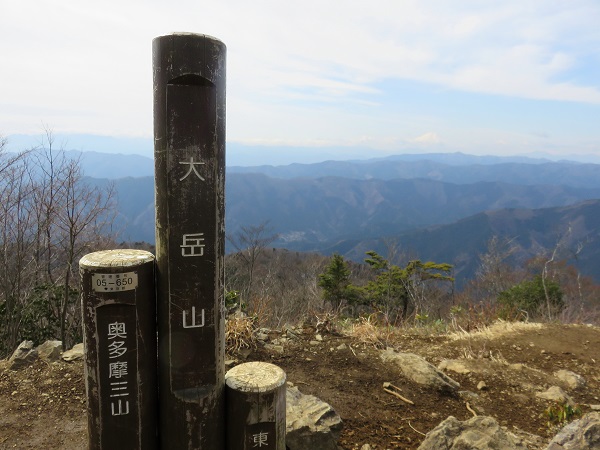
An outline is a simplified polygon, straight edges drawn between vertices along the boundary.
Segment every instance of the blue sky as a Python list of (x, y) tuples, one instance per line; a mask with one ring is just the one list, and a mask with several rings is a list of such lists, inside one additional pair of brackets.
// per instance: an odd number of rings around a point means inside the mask
[(214, 35), (227, 45), (227, 137), (229, 142), (256, 146), (342, 149), (367, 148), (380, 153), (460, 151), (477, 154), (525, 154), (539, 151), (558, 155), (583, 154), (600, 156), (600, 1), (594, 0), (505, 0), (501, 2), (466, 0), (374, 0), (366, 1), (344, 0), (290, 2), (274, 1), (185, 0), (166, 2), (139, 0), (91, 2), (66, 0), (0, 0), (0, 135), (41, 134), (44, 125), (68, 138), (68, 147), (87, 149), (83, 134), (150, 139), (152, 135), (152, 88), (151, 39), (178, 30)]

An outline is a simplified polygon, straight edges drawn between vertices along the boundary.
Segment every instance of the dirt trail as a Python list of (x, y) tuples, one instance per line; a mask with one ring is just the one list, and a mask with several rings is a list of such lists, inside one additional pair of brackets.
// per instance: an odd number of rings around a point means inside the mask
[[(232, 355), (237, 361), (262, 360), (277, 364), (286, 371), (288, 379), (304, 393), (312, 394), (331, 404), (344, 420), (344, 428), (339, 443), (342, 449), (359, 449), (365, 442), (377, 449), (416, 449), (423, 439), (423, 435), (451, 414), (461, 420), (473, 417), (466, 404), (471, 397), (470, 406), (482, 414), (491, 415), (510, 430), (517, 429), (540, 436), (547, 442), (557, 430), (548, 427), (544, 411), (552, 403), (535, 397), (535, 393), (557, 383), (552, 374), (559, 369), (567, 369), (584, 377), (587, 383), (584, 388), (568, 391), (583, 412), (600, 403), (600, 328), (587, 326), (535, 325), (517, 326), (503, 323), (484, 332), (460, 336), (435, 337), (405, 334), (390, 342), (397, 351), (417, 353), (435, 365), (445, 359), (461, 359), (475, 369), (463, 374), (447, 371), (448, 375), (461, 384), (461, 389), (479, 394), (477, 398), (473, 397), (442, 395), (407, 381), (392, 367), (384, 365), (379, 358), (379, 351), (370, 344), (364, 344), (349, 337), (336, 334), (323, 334), (323, 341), (315, 344), (315, 331), (306, 327), (297, 339), (286, 341), (283, 355), (260, 347), (244, 356)], [(38, 363), (31, 367), (18, 371), (5, 370), (6, 362), (0, 363), (0, 449), (81, 449), (86, 447), (85, 399), (82, 362)], [(384, 391), (383, 382), (390, 382), (401, 389), (401, 393), (416, 404), (410, 405)], [(489, 389), (479, 392), (477, 384), (483, 380)]]

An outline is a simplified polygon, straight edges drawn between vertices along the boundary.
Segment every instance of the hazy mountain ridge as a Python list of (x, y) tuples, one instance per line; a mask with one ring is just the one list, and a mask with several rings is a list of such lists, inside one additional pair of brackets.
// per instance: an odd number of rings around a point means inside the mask
[[(479, 253), (485, 251), (487, 241), (494, 235), (515, 239), (519, 246), (520, 261), (555, 244), (559, 232), (575, 222), (573, 237), (587, 242), (578, 264), (593, 264), (600, 268), (600, 256), (596, 255), (596, 237), (589, 225), (595, 213), (575, 213), (578, 209), (595, 208), (600, 197), (600, 165), (567, 162), (558, 163), (526, 158), (526, 162), (493, 163), (496, 159), (455, 155), (456, 162), (481, 161), (476, 165), (453, 165), (451, 155), (438, 155), (440, 159), (451, 159), (444, 164), (412, 155), (400, 155), (398, 164), (392, 159), (364, 161), (331, 161), (318, 164), (263, 168), (270, 176), (255, 168), (245, 168), (249, 173), (241, 173), (229, 167), (226, 180), (226, 224), (228, 233), (235, 233), (241, 226), (256, 225), (268, 220), (272, 230), (281, 236), (273, 245), (299, 251), (315, 250), (327, 253), (337, 251), (355, 260), (363, 260), (365, 250), (375, 249), (384, 253), (381, 237), (397, 237), (401, 247), (418, 258), (455, 263), (457, 276), (462, 279), (473, 275)], [(123, 240), (154, 242), (154, 185), (152, 176), (113, 179), (119, 198), (119, 216), (114, 225)], [(591, 267), (583, 271), (600, 279), (600, 272)], [(453, 178), (459, 182), (441, 181), (433, 178)], [(94, 179), (94, 183), (106, 183), (110, 181)], [(494, 180), (469, 182), (488, 177)], [(406, 176), (385, 179), (399, 173)], [(426, 171), (429, 177), (416, 177)], [(331, 176), (338, 172), (345, 176)]]
[[(273, 178), (319, 178), (331, 176), (364, 180), (373, 179), (390, 180), (399, 178), (408, 179), (421, 178), (460, 184), (469, 184), (481, 181), (496, 181), (517, 184), (559, 184), (577, 187), (600, 188), (600, 165), (596, 164), (565, 161), (554, 162), (544, 158), (538, 158), (511, 156), (479, 156), (460, 153), (436, 153), (432, 154), (406, 154), (370, 159), (341, 161), (333, 160), (310, 164), (301, 164), (297, 163), (278, 166), (227, 166), (227, 173), (261, 173)], [(135, 154), (107, 153), (92, 151), (64, 150), (56, 150), (55, 155), (63, 152), (68, 159), (78, 159), (84, 173), (89, 177), (116, 179), (127, 177), (154, 176), (154, 162), (152, 158)]]
[(481, 163), (460, 165), (443, 163), (429, 159), (403, 161), (381, 160), (355, 162), (347, 161), (330, 161), (314, 164), (294, 164), (283, 166), (229, 167), (227, 173), (261, 173), (274, 178), (318, 178), (328, 176), (336, 176), (355, 179), (375, 179), (390, 180), (399, 178), (408, 179), (421, 178), (459, 184), (468, 184), (484, 181), (493, 181), (529, 185), (543, 185), (548, 184), (590, 188), (600, 187), (600, 165), (569, 162), (549, 162), (541, 160), (532, 160), (528, 162), (507, 162), (483, 164)]
[[(528, 259), (539, 255), (546, 249), (553, 250), (561, 239), (563, 248), (561, 256), (569, 259), (571, 263), (578, 267), (584, 275), (589, 275), (600, 281), (600, 200), (588, 200), (577, 204), (559, 207), (536, 209), (508, 209), (482, 212), (447, 225), (440, 225), (394, 236), (400, 248), (408, 254), (423, 260), (443, 261), (454, 264), (455, 273), (459, 284), (474, 276), (477, 269), (479, 255), (485, 251), (488, 241), (494, 236), (513, 240), (510, 244), (516, 247), (512, 262), (516, 264), (522, 264)], [(352, 259), (363, 260), (366, 250), (374, 250), (385, 253), (385, 243), (377, 238), (369, 240), (352, 240), (340, 241), (326, 248), (320, 249), (325, 253), (341, 253)], [(583, 247), (576, 259), (574, 253), (580, 243)]]
[(258, 223), (268, 219), (273, 229), (281, 234), (284, 242), (293, 248), (302, 249), (336, 238), (355, 235), (374, 237), (399, 233), (407, 230), (452, 222), (485, 210), (508, 208), (537, 208), (566, 205), (589, 199), (600, 198), (600, 189), (582, 189), (563, 186), (524, 186), (493, 182), (484, 182), (462, 185), (420, 179), (410, 180), (356, 180), (334, 177), (283, 180), (256, 174), (230, 174), (227, 180), (227, 227), (232, 230), (245, 223)]
[[(332, 241), (359, 239), (376, 239), (382, 236), (400, 235), (411, 230), (455, 222), (456, 226), (463, 227), (465, 217), (511, 208), (525, 208), (532, 209), (570, 205), (588, 199), (600, 198), (600, 189), (585, 189), (560, 186), (526, 186), (492, 182), (484, 182), (467, 185), (460, 185), (429, 180), (356, 180), (333, 177), (285, 180), (272, 178), (258, 174), (231, 174), (226, 181), (226, 222), (228, 232), (233, 232), (243, 225), (257, 225), (268, 219), (273, 230), (281, 235), (277, 245), (297, 250), (324, 250), (331, 246)], [(123, 240), (142, 240), (154, 242), (154, 186), (152, 177), (113, 180), (118, 194), (120, 216), (114, 228), (121, 231)], [(469, 239), (476, 243), (474, 248), (480, 248), (481, 242), (475, 239), (479, 230), (471, 230)], [(343, 252), (358, 259), (363, 256), (350, 248)], [(95, 183), (108, 183), (108, 180), (94, 180)], [(421, 245), (415, 245), (415, 251), (420, 251)], [(504, 234), (512, 229), (505, 227)]]

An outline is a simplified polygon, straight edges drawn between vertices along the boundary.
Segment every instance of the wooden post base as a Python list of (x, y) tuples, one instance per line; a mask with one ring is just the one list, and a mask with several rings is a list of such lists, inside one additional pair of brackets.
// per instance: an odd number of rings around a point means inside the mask
[(249, 362), (237, 366), (229, 370), (225, 376), (226, 392), (227, 450), (252, 450), (263, 447), (267, 450), (285, 450), (286, 418), (286, 394), (285, 389), (286, 375), (282, 369), (272, 364), (263, 362)]

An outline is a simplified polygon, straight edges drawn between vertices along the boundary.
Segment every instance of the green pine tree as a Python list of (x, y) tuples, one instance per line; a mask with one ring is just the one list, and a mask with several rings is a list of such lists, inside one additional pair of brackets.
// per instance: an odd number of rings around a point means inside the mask
[(326, 268), (324, 273), (320, 274), (318, 280), (318, 286), (322, 288), (324, 299), (332, 304), (335, 309), (339, 309), (343, 302), (348, 299), (350, 282), (350, 270), (347, 263), (342, 256), (336, 253), (332, 257), (330, 264)]

